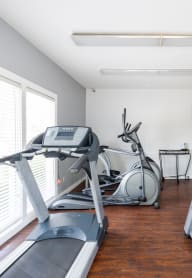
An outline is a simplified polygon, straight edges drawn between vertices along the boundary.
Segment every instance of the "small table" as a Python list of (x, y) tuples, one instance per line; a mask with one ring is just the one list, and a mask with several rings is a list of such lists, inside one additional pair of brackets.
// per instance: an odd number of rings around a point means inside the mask
[[(172, 177), (176, 177), (177, 181), (177, 184), (179, 184), (179, 178), (180, 176), (184, 176), (186, 181), (187, 177), (187, 174), (189, 167), (191, 159), (191, 154), (189, 150), (190, 149), (185, 149), (173, 150), (169, 149), (171, 150), (166, 149), (168, 150), (159, 150), (159, 154), (160, 166), (161, 171), (162, 181), (164, 181), (163, 170), (162, 160), (162, 156), (171, 155), (176, 157), (176, 175), (174, 176), (169, 176)], [(179, 156), (181, 155), (186, 155), (188, 156), (188, 160), (186, 169), (184, 174), (179, 174)]]

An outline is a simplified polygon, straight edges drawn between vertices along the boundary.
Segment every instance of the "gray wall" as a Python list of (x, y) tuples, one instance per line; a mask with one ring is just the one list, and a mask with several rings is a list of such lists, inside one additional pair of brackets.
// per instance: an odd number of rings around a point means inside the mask
[[(85, 125), (85, 89), (54, 63), (49, 58), (43, 54), (11, 27), (0, 18), (0, 66), (17, 74), (57, 94), (58, 96), (58, 125), (67, 124)], [(78, 178), (67, 173), (65, 176), (65, 185), (60, 187), (60, 190), (74, 182)], [(60, 167), (60, 174), (62, 175), (66, 170), (63, 173), (63, 168), (64, 162)]]

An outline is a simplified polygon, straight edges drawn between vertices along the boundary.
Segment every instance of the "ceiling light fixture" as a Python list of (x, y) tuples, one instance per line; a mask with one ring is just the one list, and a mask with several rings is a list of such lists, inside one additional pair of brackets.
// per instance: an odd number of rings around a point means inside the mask
[(192, 69), (136, 69), (118, 68), (104, 68), (99, 70), (102, 75), (118, 75), (135, 74), (141, 74), (145, 73), (150, 74), (169, 74), (167, 73), (174, 74), (192, 74)]
[(130, 33), (90, 33), (81, 32), (77, 33), (72, 33), (72, 39), (76, 45), (81, 46), (162, 46), (160, 47), (167, 46), (180, 46), (178, 47), (192, 46), (192, 34), (178, 34), (148, 33), (144, 34), (140, 33), (134, 33), (136, 34)]

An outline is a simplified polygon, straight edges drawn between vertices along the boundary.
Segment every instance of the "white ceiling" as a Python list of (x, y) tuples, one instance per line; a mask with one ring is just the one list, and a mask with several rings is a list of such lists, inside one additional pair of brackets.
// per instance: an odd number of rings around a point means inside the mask
[(165, 75), (146, 74), (115, 76), (102, 76), (99, 71), (102, 68), (192, 68), (192, 47), (106, 47), (80, 47), (75, 45), (71, 38), (72, 32), (95, 32), (156, 33), (192, 33), (192, 0), (187, 0), (94, 0), (5, 0), (0, 0), (0, 16), (26, 38), (86, 88), (172, 88), (192, 88), (192, 75)]

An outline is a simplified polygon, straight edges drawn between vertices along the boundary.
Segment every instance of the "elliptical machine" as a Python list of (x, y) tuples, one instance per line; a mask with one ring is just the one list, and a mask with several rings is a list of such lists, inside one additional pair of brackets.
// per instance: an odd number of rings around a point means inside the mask
[[(123, 155), (134, 156), (138, 156), (138, 154), (135, 149), (132, 152), (124, 150), (119, 149), (111, 148), (107, 146), (100, 146), (100, 151), (98, 159), (102, 169), (100, 174), (99, 175), (99, 181), (102, 186), (105, 186), (102, 184), (105, 184), (107, 191), (107, 185), (110, 186), (114, 185), (119, 183), (126, 174), (131, 170), (133, 170), (140, 167), (140, 161), (137, 161), (132, 164), (130, 170), (127, 170), (123, 172), (121, 172), (117, 170), (112, 169), (112, 165), (111, 160), (109, 154), (111, 153), (115, 153), (119, 155)], [(157, 178), (159, 182), (161, 185), (162, 177), (159, 165), (151, 158), (149, 156), (145, 156), (146, 161), (149, 163)], [(88, 188), (88, 184), (86, 187)]]
[[(134, 155), (139, 157), (139, 162), (137, 167), (129, 172), (119, 177), (114, 178), (114, 183), (118, 184), (115, 190), (111, 195), (105, 193), (105, 189), (112, 184), (107, 184), (99, 185), (103, 192), (102, 199), (104, 205), (139, 205), (143, 206), (154, 205), (155, 209), (160, 207), (159, 203), (160, 185), (158, 179), (144, 153), (144, 151), (137, 135), (137, 132), (141, 125), (141, 122), (132, 128), (130, 124), (126, 123), (126, 109), (124, 109), (123, 118), (124, 128), (123, 133), (118, 136), (120, 138), (125, 142), (131, 142)], [(81, 193), (72, 193), (66, 194), (57, 199), (50, 205), (49, 209), (85, 209), (94, 208), (92, 201), (92, 195), (91, 197), (89, 186)]]
[[(132, 132), (134, 132), (134, 128), (130, 130), (131, 126), (131, 124), (126, 122), (126, 108), (124, 108), (124, 112), (122, 116), (123, 128), (124, 132), (129, 132), (129, 139), (124, 136), (119, 135), (118, 137), (122, 139), (123, 142), (127, 143), (131, 143), (132, 152), (126, 150), (118, 149), (111, 148), (107, 146), (100, 146), (99, 161), (102, 166), (102, 172), (99, 176), (100, 183), (108, 185), (107, 184), (111, 185), (120, 182), (123, 177), (131, 170), (142, 167), (141, 166), (140, 159), (132, 164), (130, 170), (127, 170), (121, 173), (122, 172), (112, 169), (112, 165), (109, 154), (111, 153), (115, 153), (121, 155), (136, 156), (134, 157), (138, 156), (139, 152), (143, 152), (144, 159), (143, 163), (146, 164), (145, 161), (148, 163), (156, 175), (159, 182), (159, 184), (161, 184), (162, 178), (161, 171), (159, 166), (153, 159), (148, 156), (146, 156), (143, 149), (137, 133), (136, 132), (135, 140), (132, 136)], [(141, 149), (137, 153), (137, 146)], [(137, 130), (138, 130), (142, 123), (138, 123), (139, 126)], [(137, 145), (136, 147), (135, 144)]]

